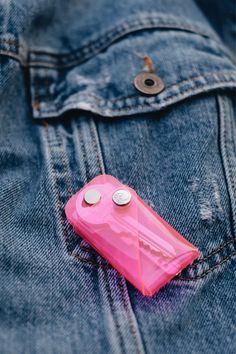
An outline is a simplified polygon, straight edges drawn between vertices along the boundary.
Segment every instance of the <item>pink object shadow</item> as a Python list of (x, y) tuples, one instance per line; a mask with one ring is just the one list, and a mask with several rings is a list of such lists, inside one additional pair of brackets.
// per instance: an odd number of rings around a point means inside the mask
[[(75, 232), (83, 238), (119, 272), (138, 289), (140, 290), (143, 295), (150, 296), (154, 294), (184, 268), (195, 260), (199, 255), (198, 249), (189, 242), (174, 229), (165, 221), (141, 199), (133, 189), (123, 184), (112, 176), (103, 174), (98, 176), (93, 179), (74, 195), (70, 199), (66, 204), (65, 211), (67, 219), (72, 226)], [(113, 193), (119, 189), (125, 189), (131, 192), (132, 197), (130, 203), (124, 206), (119, 206), (114, 203), (112, 199)], [(84, 193), (91, 189), (95, 189), (100, 192), (101, 198), (99, 202), (93, 205), (88, 205), (84, 200)]]

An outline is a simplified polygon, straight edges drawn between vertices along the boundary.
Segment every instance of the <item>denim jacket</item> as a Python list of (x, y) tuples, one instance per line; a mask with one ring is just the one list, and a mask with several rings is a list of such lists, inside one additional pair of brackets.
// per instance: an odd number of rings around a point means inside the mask
[[(236, 131), (235, 108), (236, 68), (234, 55), (193, 0), (131, 0), (121, 1), (97, 0), (53, 0), (0, 0), (0, 103), (0, 344), (0, 353), (29, 354), (40, 353), (59, 354), (82, 353), (193, 353), (235, 353), (236, 342), (235, 327), (236, 315), (235, 274), (236, 190)], [(108, 173), (134, 188), (145, 201), (178, 231), (199, 248), (202, 256), (152, 297), (144, 297), (83, 240), (75, 234), (65, 218), (64, 207), (69, 197), (95, 176), (102, 173)], [(157, 75), (164, 81), (165, 89), (157, 95), (143, 95), (133, 86), (133, 80), (142, 69), (144, 55), (151, 56)]]

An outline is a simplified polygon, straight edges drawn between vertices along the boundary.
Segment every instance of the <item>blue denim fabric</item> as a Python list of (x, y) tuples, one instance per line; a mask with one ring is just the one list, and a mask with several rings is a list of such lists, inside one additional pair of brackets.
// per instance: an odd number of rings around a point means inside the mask
[[(235, 271), (236, 241), (236, 116), (235, 107), (236, 69), (231, 52), (223, 43), (193, 0), (134, 0), (111, 2), (107, 0), (33, 1), (1, 1), (0, 14), (0, 216), (0, 354), (69, 353), (181, 353), (235, 353), (236, 342), (235, 325), (236, 318)], [(151, 298), (145, 298), (79, 237), (75, 235), (65, 218), (64, 207), (69, 197), (95, 176), (104, 172), (113, 175), (136, 190), (139, 195), (176, 229), (199, 248), (202, 256)], [(142, 96), (133, 86), (133, 79), (141, 71), (143, 64), (141, 57), (147, 53), (153, 60), (157, 73), (165, 83), (166, 89), (157, 96)]]

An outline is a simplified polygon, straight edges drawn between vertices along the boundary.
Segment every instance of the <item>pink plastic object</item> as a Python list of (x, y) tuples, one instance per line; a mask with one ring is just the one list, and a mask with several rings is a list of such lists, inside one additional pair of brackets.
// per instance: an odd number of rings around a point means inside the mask
[[(66, 215), (69, 222), (73, 227), (76, 233), (82, 237), (119, 272), (138, 289), (140, 290), (143, 295), (150, 296), (154, 294), (184, 268), (195, 260), (199, 255), (198, 249), (195, 247), (176, 231), (155, 212), (139, 197), (133, 189), (121, 183), (115, 178), (109, 175), (98, 175), (93, 179), (74, 195), (70, 199), (65, 208)], [(118, 190), (125, 190), (131, 193), (131, 200), (125, 205), (118, 205), (114, 201), (114, 193)], [(86, 201), (85, 194), (87, 191), (100, 195), (97, 201), (89, 203)]]

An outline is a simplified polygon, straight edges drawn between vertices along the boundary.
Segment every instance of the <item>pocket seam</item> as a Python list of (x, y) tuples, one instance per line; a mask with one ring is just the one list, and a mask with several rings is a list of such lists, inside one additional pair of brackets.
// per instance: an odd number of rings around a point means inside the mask
[[(153, 97), (133, 96), (126, 96), (112, 100), (106, 100), (95, 95), (91, 94), (84, 94), (82, 93), (73, 95), (65, 104), (58, 104), (49, 102), (48, 106), (52, 107), (54, 104), (54, 109), (47, 110), (47, 108), (41, 109), (40, 106), (42, 102), (42, 97), (37, 94), (36, 89), (37, 85), (31, 87), (35, 87), (33, 94), (32, 95), (34, 98), (33, 105), (35, 109), (35, 118), (48, 118), (58, 116), (71, 109), (80, 109), (79, 97), (88, 97), (89, 102), (89, 97), (98, 102), (95, 106), (93, 102), (91, 102), (91, 111), (104, 116), (109, 116), (129, 114), (134, 114), (147, 112), (151, 112), (155, 109), (163, 109), (172, 104), (189, 97), (217, 89), (236, 88), (236, 71), (230, 70), (223, 70), (199, 75), (198, 75), (189, 79), (185, 79), (166, 88), (165, 92), (168, 90), (178, 89), (179, 93), (171, 94), (171, 91), (167, 97), (159, 98), (165, 94), (164, 92), (158, 96)], [(200, 78), (207, 81), (198, 85), (197, 82)], [(114, 104), (118, 106), (122, 103), (125, 103), (126, 107), (114, 107)], [(185, 89), (185, 85), (195, 85), (192, 87)], [(215, 77), (213, 83), (208, 77), (212, 78), (213, 75)], [(141, 108), (145, 108), (145, 111), (136, 111)], [(130, 102), (133, 98), (137, 103)]]
[(228, 256), (224, 257), (221, 261), (217, 263), (212, 267), (210, 268), (206, 271), (201, 274), (191, 278), (192, 277), (178, 277), (178, 275), (175, 279), (177, 280), (186, 281), (196, 281), (203, 278), (209, 274), (210, 273), (211, 273), (220, 266), (227, 262), (229, 260), (234, 256), (236, 255), (236, 251), (232, 251)]
[[(46, 66), (53, 67), (54, 64), (46, 61), (39, 61), (37, 57), (44, 56), (51, 58), (60, 58), (65, 61), (64, 65), (55, 65), (56, 68), (65, 67), (70, 67), (76, 65), (82, 61), (87, 60), (88, 54), (95, 55), (109, 46), (117, 40), (137, 31), (146, 30), (153, 30), (158, 29), (163, 30), (173, 30), (193, 33), (202, 37), (211, 39), (231, 58), (231, 54), (223, 44), (215, 32), (208, 29), (201, 23), (197, 22), (193, 24), (183, 18), (172, 15), (167, 15), (163, 13), (153, 13), (151, 16), (148, 12), (141, 15), (135, 15), (131, 16), (125, 21), (120, 21), (112, 28), (108, 29), (104, 32), (99, 34), (97, 38), (89, 40), (79, 48), (69, 52), (64, 53), (52, 52), (42, 49), (28, 49), (26, 43), (15, 35), (8, 33), (3, 34), (0, 38), (0, 50), (1, 54), (10, 56), (15, 55), (17, 60), (19, 60), (23, 66)], [(69, 64), (68, 61), (71, 57), (71, 61)]]
[[(205, 271), (201, 274), (197, 276), (193, 277), (185, 277), (177, 276), (173, 278), (173, 280), (188, 281), (197, 281), (205, 277), (209, 274), (216, 270), (218, 268), (225, 263), (235, 256), (236, 256), (236, 251), (234, 251), (232, 252), (221, 260), (221, 261), (217, 263), (212, 267)], [(94, 267), (99, 268), (114, 269), (110, 264), (106, 263), (101, 263), (92, 261), (82, 257), (76, 254), (77, 255), (73, 255), (73, 259), (74, 258), (81, 262)], [(85, 251), (89, 253), (90, 253), (88, 248), (88, 250)]]
[[(204, 277), (229, 260), (234, 256), (236, 255), (236, 250), (231, 251), (227, 256), (223, 257), (220, 261), (216, 263), (211, 267), (207, 270), (200, 274), (194, 277), (187, 277), (177, 276), (173, 279), (177, 280), (181, 280), (186, 281), (186, 280), (193, 281), (198, 280)], [(234, 238), (225, 242), (221, 245), (211, 252), (206, 256), (200, 259), (187, 268), (187, 269), (191, 269), (196, 267), (200, 264), (206, 263), (207, 264), (206, 260), (216, 255), (218, 255), (226, 248), (228, 244), (233, 244), (233, 246), (236, 242), (236, 239)], [(74, 255), (78, 259), (83, 262), (88, 263), (97, 267), (104, 267), (112, 269), (114, 268), (108, 263), (103, 262), (99, 262), (95, 263), (90, 260), (88, 261), (87, 259), (80, 256)], [(80, 247), (85, 253), (90, 254), (97, 254), (97, 252), (92, 249), (93, 248), (82, 246), (84, 245), (80, 245)]]

